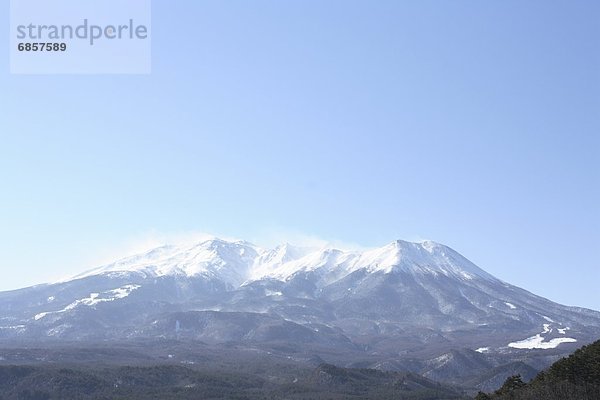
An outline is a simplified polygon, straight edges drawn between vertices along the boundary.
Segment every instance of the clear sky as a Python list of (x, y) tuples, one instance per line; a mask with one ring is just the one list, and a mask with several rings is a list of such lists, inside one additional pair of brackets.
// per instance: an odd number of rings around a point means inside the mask
[[(312, 238), (377, 247), (397, 239), (431, 239), (451, 246), (495, 276), (561, 303), (600, 309), (600, 206), (600, 1), (427, 1), (275, 0), (153, 1), (153, 67), (151, 75), (31, 76), (9, 75), (8, 51), (0, 52), (4, 72), (0, 73), (0, 290), (13, 289), (82, 271), (148, 243), (208, 232), (269, 244), (277, 241)], [(8, 44), (8, 2), (2, 2), (0, 32)]]

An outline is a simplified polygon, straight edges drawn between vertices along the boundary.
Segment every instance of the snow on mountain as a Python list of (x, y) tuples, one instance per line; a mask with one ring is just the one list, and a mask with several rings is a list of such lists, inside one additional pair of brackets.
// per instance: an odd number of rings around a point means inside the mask
[(520, 341), (515, 342), (511, 342), (508, 346), (513, 348), (520, 349), (551, 349), (556, 348), (559, 344), (564, 343), (573, 343), (578, 341), (573, 338), (555, 338), (545, 342), (545, 338), (540, 335), (542, 334), (536, 334), (536, 335)]
[(434, 242), (413, 243), (397, 240), (383, 247), (361, 252), (355, 251), (346, 251), (330, 248), (316, 249), (285, 244), (269, 250), (241, 241), (230, 242), (218, 239), (212, 239), (190, 246), (163, 246), (144, 253), (125, 258), (111, 264), (97, 268), (76, 276), (72, 279), (78, 279), (98, 275), (136, 272), (149, 276), (183, 275), (188, 277), (202, 275), (219, 279), (234, 287), (250, 282), (262, 279), (273, 279), (285, 281), (298, 272), (321, 270), (340, 278), (359, 270), (364, 269), (370, 272), (382, 272), (403, 271), (416, 273), (451, 276), (468, 280), (476, 278), (494, 280), (496, 279), (450, 248)]
[(128, 297), (134, 290), (139, 289), (140, 285), (126, 285), (122, 287), (100, 293), (91, 293), (89, 297), (77, 300), (68, 305), (61, 310), (39, 313), (34, 316), (34, 320), (39, 320), (49, 315), (63, 313), (82, 305), (92, 307), (98, 304), (106, 302), (110, 302)]
[(414, 243), (397, 240), (382, 247), (361, 251), (348, 251), (332, 248), (307, 248), (285, 244), (268, 250), (243, 241), (227, 241), (213, 238), (194, 244), (164, 246), (99, 267), (62, 282), (0, 293), (0, 343), (36, 343), (68, 341), (91, 342), (167, 339), (213, 343), (233, 343), (241, 349), (282, 353), (287, 357), (332, 357), (331, 361), (382, 368), (413, 368), (441, 379), (466, 379), (463, 371), (476, 371), (483, 376), (504, 364), (507, 374), (514, 374), (513, 363), (524, 361), (543, 369), (548, 359), (568, 353), (576, 346), (596, 340), (600, 332), (600, 312), (557, 304), (495, 278), (449, 247), (433, 242)]
[(246, 278), (248, 271), (255, 261), (264, 251), (255, 246), (242, 241), (230, 242), (218, 239), (204, 241), (190, 246), (179, 246), (169, 245), (157, 248), (144, 253), (124, 258), (114, 263), (91, 270), (76, 276), (71, 279), (80, 279), (96, 275), (126, 273), (133, 272), (155, 277), (171, 275), (195, 276), (202, 275), (220, 279), (234, 286), (239, 286)]
[(207, 341), (214, 344), (234, 342), (242, 348), (271, 352), (285, 345), (286, 356), (301, 354), (308, 359), (316, 355), (374, 367), (405, 368), (412, 365), (419, 373), (429, 371), (437, 377), (455, 378), (467, 370), (485, 372), (497, 366), (527, 360), (543, 368), (546, 359), (565, 354), (576, 346), (590, 342), (600, 336), (600, 312), (557, 304), (495, 278), (449, 247), (433, 242), (414, 243), (397, 240), (382, 247), (361, 251), (346, 251), (329, 247), (309, 248), (285, 244), (268, 250), (243, 241), (227, 241), (214, 238), (193, 244), (164, 246), (105, 265), (62, 282), (0, 293), (0, 340), (7, 343), (76, 341), (83, 342), (162, 339)]
[[(550, 338), (555, 329), (554, 325), (555, 321), (546, 316), (542, 316), (544, 320), (552, 323), (542, 323), (542, 332), (522, 340), (509, 343), (508, 347), (519, 349), (552, 349), (557, 347), (562, 343), (573, 343), (577, 342), (577, 339), (563, 336), (559, 337)], [(555, 328), (560, 335), (565, 335), (567, 330), (571, 330), (569, 326), (562, 328)]]
[(362, 253), (351, 267), (352, 272), (364, 268), (372, 272), (381, 271), (388, 273), (394, 270), (436, 275), (440, 274), (469, 280), (477, 277), (490, 280), (496, 280), (495, 278), (476, 266), (458, 253), (446, 246), (430, 241), (426, 241), (422, 243), (414, 243), (398, 240), (381, 248), (367, 251)]
[(283, 279), (301, 268), (302, 259), (315, 253), (315, 249), (294, 246), (287, 243), (272, 250), (263, 251), (255, 260), (247, 275), (249, 281), (265, 278), (276, 278)]

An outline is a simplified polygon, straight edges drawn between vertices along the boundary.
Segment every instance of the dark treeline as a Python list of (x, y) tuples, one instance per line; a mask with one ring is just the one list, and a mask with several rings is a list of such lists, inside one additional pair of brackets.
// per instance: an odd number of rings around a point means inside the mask
[(421, 400), (464, 399), (464, 395), (451, 388), (413, 374), (385, 372), (366, 369), (347, 369), (324, 364), (312, 370), (301, 371), (298, 379), (278, 382), (241, 371), (216, 371), (200, 370), (174, 365), (166, 365), (151, 367), (100, 367), (76, 368), (40, 366), (0, 366), (0, 400), (48, 400), (61, 399), (134, 400), (159, 399), (163, 400), (212, 399), (332, 399), (394, 399)]

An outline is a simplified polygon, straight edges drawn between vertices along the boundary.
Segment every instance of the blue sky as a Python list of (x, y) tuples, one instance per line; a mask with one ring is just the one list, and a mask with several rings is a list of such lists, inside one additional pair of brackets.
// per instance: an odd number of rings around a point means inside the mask
[[(174, 240), (204, 232), (247, 239), (264, 245), (286, 240), (324, 240), (378, 247), (398, 238), (410, 240), (431, 239), (451, 246), (483, 268), (500, 278), (558, 302), (600, 309), (598, 253), (600, 234), (600, 3), (589, 1), (261, 1), (214, 1), (153, 1), (153, 66), (151, 75), (25, 76), (8, 74), (8, 51), (0, 53), (0, 63), (6, 66), (0, 77), (0, 251), (1, 291), (63, 277), (161, 240)], [(8, 33), (8, 4), (1, 8), (0, 31)]]

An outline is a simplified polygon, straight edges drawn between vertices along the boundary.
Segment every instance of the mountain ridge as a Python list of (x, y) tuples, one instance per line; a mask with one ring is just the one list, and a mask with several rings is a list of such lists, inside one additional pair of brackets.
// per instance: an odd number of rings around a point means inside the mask
[[(433, 241), (413, 242), (396, 240), (382, 247), (361, 251), (354, 250), (346, 251), (329, 246), (319, 248), (313, 247), (300, 247), (286, 243), (271, 249), (265, 249), (245, 241), (229, 241), (213, 237), (188, 246), (165, 245), (137, 254), (119, 259), (115, 262), (85, 271), (63, 281), (78, 279), (105, 273), (126, 272), (143, 272), (156, 276), (183, 274), (189, 277), (205, 273), (218, 275), (228, 268), (233, 268), (229, 283), (237, 285), (262, 279), (271, 278), (283, 280), (300, 271), (324, 267), (328, 262), (331, 268), (343, 268), (342, 273), (348, 274), (364, 268), (370, 269), (371, 272), (380, 271), (390, 272), (394, 269), (402, 268), (409, 271), (428, 273), (456, 274), (470, 280), (475, 276), (493, 280), (497, 279), (477, 266), (448, 246)], [(220, 268), (206, 268), (210, 265)]]

